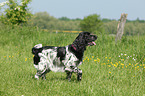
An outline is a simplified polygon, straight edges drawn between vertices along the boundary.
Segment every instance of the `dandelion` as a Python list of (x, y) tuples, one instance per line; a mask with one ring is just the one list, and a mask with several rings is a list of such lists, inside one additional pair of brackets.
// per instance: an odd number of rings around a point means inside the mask
[(100, 62), (100, 60), (101, 59), (97, 58), (97, 61)]
[(95, 59), (94, 61), (96, 62), (98, 60)]
[(134, 65), (137, 66), (139, 64), (137, 63)]
[(3, 57), (6, 58), (6, 56)]
[(112, 73), (110, 72), (109, 72), (110, 74)]
[(91, 57), (94, 58), (94, 56)]
[(106, 59), (108, 58), (106, 57), (105, 57)]
[(122, 66), (125, 66), (123, 65), (125, 64), (121, 63)]
[(118, 66), (114, 64), (114, 67), (116, 67)]
[(108, 67), (111, 67), (111, 65), (108, 65)]
[(27, 58), (25, 58), (25, 61), (27, 61)]
[(11, 57), (10, 55), (9, 57)]

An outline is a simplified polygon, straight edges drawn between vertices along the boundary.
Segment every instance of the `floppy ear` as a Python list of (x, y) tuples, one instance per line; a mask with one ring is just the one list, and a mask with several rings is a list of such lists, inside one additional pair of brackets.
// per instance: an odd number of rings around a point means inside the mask
[(85, 50), (86, 48), (86, 41), (84, 35), (86, 34), (80, 33), (76, 38), (74, 42), (73, 43), (74, 47), (75, 45), (76, 51)]

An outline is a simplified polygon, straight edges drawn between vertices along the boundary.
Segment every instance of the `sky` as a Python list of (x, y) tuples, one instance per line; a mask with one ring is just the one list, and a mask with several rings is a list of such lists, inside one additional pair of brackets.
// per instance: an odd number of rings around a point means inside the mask
[[(29, 4), (30, 11), (33, 13), (42, 12), (47, 12), (52, 16), (56, 17), (57, 18), (63, 17), (67, 17), (71, 19), (80, 18), (82, 19), (87, 16), (93, 14), (98, 14), (103, 20), (103, 18), (114, 19), (120, 19), (121, 13), (125, 13), (129, 15), (128, 16), (127, 19), (131, 20), (135, 20), (138, 18), (141, 20), (145, 20), (145, 0), (32, 0), (31, 4)], [(4, 1), (6, 0), (0, 0), (0, 3)]]

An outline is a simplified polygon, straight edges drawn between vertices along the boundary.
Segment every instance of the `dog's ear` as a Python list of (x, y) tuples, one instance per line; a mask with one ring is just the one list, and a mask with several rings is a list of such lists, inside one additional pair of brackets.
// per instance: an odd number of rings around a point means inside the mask
[(85, 50), (86, 50), (86, 39), (85, 41), (86, 35), (89, 35), (85, 32), (81, 32), (76, 38), (74, 42), (73, 43), (74, 47), (75, 45), (76, 51)]

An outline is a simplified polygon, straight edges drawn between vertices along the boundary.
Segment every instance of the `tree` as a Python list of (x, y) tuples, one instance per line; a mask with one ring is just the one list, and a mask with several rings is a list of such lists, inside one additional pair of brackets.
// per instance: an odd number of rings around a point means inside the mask
[(31, 15), (31, 13), (29, 13), (27, 4), (30, 3), (31, 0), (22, 0), (22, 1), (19, 5), (18, 2), (15, 0), (9, 0), (8, 4), (7, 2), (8, 7), (5, 11), (6, 14), (1, 16), (1, 18), (0, 18), (3, 23), (8, 24), (14, 24), (18, 25), (22, 23), (26, 23), (28, 20), (28, 19)]
[(84, 18), (80, 23), (81, 30), (84, 31), (88, 31), (92, 33), (99, 33), (97, 32), (102, 31), (102, 28), (101, 27), (103, 23), (102, 22), (99, 15), (95, 14), (91, 15), (88, 15), (90, 16), (84, 17)]

